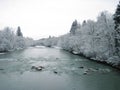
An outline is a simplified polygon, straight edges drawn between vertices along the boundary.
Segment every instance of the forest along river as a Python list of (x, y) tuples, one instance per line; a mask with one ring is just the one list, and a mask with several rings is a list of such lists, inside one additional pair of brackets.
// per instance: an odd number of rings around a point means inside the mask
[[(75, 55), (72, 54), (63, 50), (58, 49), (54, 48), (38, 47), (33, 47), (22, 50), (6, 53), (1, 53), (0, 56), (0, 90), (120, 90), (120, 73), (118, 70), (114, 69), (111, 67), (94, 62), (91, 61), (79, 56)], [(37, 67), (42, 67), (42, 69), (41, 70), (34, 68)]]

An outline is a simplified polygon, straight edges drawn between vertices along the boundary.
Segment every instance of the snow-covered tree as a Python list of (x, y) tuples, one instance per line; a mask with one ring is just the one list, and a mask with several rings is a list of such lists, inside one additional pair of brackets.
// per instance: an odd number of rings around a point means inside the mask
[(7, 27), (5, 28), (4, 29), (0, 31), (0, 52), (5, 52), (17, 49), (25, 48), (26, 47), (25, 38), (20, 35), (20, 36), (15, 35), (12, 29), (12, 28)]
[(18, 26), (17, 30), (16, 35), (19, 36), (23, 37), (23, 34), (22, 34), (20, 26)]
[(114, 15), (115, 29), (115, 41), (116, 53), (120, 55), (120, 1), (117, 7), (116, 11)]
[(86, 24), (86, 20), (84, 20), (82, 24), (82, 26), (85, 26)]
[(59, 39), (57, 37), (53, 37), (49, 36), (48, 38), (44, 38), (39, 40), (38, 39), (36, 45), (42, 45), (48, 47), (52, 47), (57, 45)]
[[(113, 55), (115, 51), (114, 50), (114, 24), (112, 15), (105, 11), (106, 12), (102, 12), (98, 17), (97, 23), (96, 21), (97, 26), (95, 34), (96, 38), (95, 40), (97, 40), (95, 44), (98, 44), (99, 43), (99, 45), (94, 45), (97, 46), (95, 50), (99, 51), (98, 52), (99, 57), (101, 54), (101, 58), (103, 56), (105, 58), (107, 58)], [(99, 42), (97, 42), (98, 40)]]
[(11, 28), (7, 27), (5, 28), (4, 29), (4, 30), (0, 32), (0, 50), (1, 52), (5, 51), (9, 51), (13, 49), (14, 49), (14, 43), (15, 43), (14, 39), (15, 35), (14, 34), (12, 30), (11, 32)]
[(20, 26), (18, 26), (15, 39), (15, 48), (18, 49), (25, 48), (26, 47), (25, 38), (24, 38), (22, 33), (21, 30)]
[(72, 24), (70, 31), (71, 34), (74, 35), (75, 35), (76, 30), (77, 30), (79, 25), (76, 19)]
[(25, 37), (25, 44), (27, 47), (32, 46), (33, 46), (37, 45), (37, 41), (36, 41), (31, 38), (27, 37), (26, 39)]
[[(69, 51), (73, 53), (76, 52), (77, 54), (81, 54), (87, 57), (97, 60), (106, 61), (104, 62), (109, 62), (109, 58), (114, 56), (115, 51), (115, 47), (114, 32), (114, 22), (112, 14), (109, 13), (105, 11), (101, 13), (100, 13), (99, 17), (98, 15), (97, 21), (90, 20), (84, 21), (83, 22), (80, 28), (75, 29), (74, 35), (68, 34), (61, 36), (59, 43), (59, 47), (60, 46), (64, 49)], [(74, 24), (73, 25), (74, 27)]]
[(21, 49), (26, 47), (25, 38), (17, 36), (15, 39), (15, 49)]

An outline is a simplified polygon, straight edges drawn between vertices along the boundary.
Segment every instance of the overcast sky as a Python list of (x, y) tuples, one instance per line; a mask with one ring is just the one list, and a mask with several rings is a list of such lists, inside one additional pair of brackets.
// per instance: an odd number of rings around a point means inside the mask
[(2, 29), (6, 26), (11, 26), (9, 27), (17, 28), (17, 26), (20, 26), (24, 36), (33, 37), (31, 38), (37, 39), (47, 37), (50, 35), (53, 36), (58, 36), (66, 33), (69, 32), (72, 22), (76, 19), (79, 21), (77, 22), (81, 22), (84, 20), (91, 19), (95, 20), (99, 13), (106, 10), (110, 12), (110, 13), (114, 13), (115, 10), (119, 0), (0, 0), (0, 29)]

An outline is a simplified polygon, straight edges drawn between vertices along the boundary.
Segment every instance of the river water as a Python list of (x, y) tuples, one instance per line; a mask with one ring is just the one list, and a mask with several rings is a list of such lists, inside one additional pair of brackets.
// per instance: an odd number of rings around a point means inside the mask
[[(0, 54), (0, 90), (120, 90), (120, 72), (117, 70), (111, 67), (91, 61), (80, 56), (74, 55), (70, 53), (63, 50), (54, 48), (38, 47), (33, 47), (22, 50), (16, 51)], [(40, 66), (45, 67), (40, 71), (36, 70), (35, 68), (30, 68), (33, 66), (37, 67)]]

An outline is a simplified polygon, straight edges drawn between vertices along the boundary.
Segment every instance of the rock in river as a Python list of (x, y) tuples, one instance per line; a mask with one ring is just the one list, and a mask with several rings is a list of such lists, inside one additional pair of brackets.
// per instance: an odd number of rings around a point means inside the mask
[(31, 69), (35, 69), (37, 71), (41, 71), (45, 68), (42, 66), (32, 66)]

